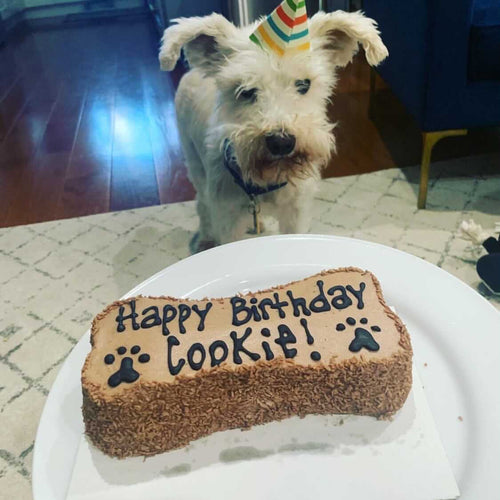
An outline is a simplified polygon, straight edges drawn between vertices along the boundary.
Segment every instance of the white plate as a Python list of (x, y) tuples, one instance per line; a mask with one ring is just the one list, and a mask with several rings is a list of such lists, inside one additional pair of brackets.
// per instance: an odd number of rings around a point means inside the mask
[[(411, 255), (380, 245), (352, 239), (326, 236), (297, 235), (252, 239), (220, 247), (186, 259), (162, 271), (129, 292), (127, 296), (139, 294), (189, 296), (195, 298), (226, 296), (237, 291), (246, 292), (302, 278), (328, 268), (352, 266), (369, 269), (380, 279), (387, 302), (395, 307), (411, 331), (426, 333), (412, 336), (416, 362), (437, 427), (464, 499), (469, 500), (499, 498), (498, 472), (500, 462), (500, 314), (475, 291), (446, 272)], [(64, 500), (69, 483), (75, 456), (82, 432), (80, 371), (90, 347), (88, 331), (67, 358), (50, 392), (40, 421), (35, 444), (33, 466), (33, 492), (35, 500)]]

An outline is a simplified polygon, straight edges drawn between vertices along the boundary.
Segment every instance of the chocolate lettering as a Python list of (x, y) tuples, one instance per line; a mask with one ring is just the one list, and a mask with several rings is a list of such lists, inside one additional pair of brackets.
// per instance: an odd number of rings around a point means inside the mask
[(308, 345), (312, 345), (314, 343), (314, 339), (310, 332), (308, 328), (308, 324), (306, 319), (304, 318), (303, 317), (300, 321), (300, 323), (304, 329), (306, 336)]
[(162, 321), (159, 312), (158, 307), (155, 306), (151, 306), (144, 309), (141, 314), (143, 316), (150, 312), (153, 312), (141, 320), (140, 327), (146, 329), (151, 328), (155, 326), (161, 325)]
[[(200, 370), (205, 360), (206, 356), (206, 352), (204, 346), (200, 343), (195, 343), (188, 349), (187, 357), (189, 365), (192, 369), (196, 371)], [(197, 352), (200, 354), (200, 360), (196, 362), (194, 359), (194, 357)]]
[[(345, 287), (341, 286), (334, 286), (327, 291), (328, 295), (333, 296), (331, 302), (332, 306), (337, 309), (341, 310), (346, 308), (352, 305), (352, 301), (347, 294)], [(339, 294), (335, 295), (336, 292), (340, 292)]]
[(265, 320), (269, 320), (271, 318), (270, 317), (265, 307), (268, 306), (272, 306), (273, 303), (271, 299), (267, 298), (263, 298), (258, 305), (259, 308), (262, 314), (262, 318)]
[(172, 354), (173, 346), (177, 346), (181, 344), (175, 336), (171, 335), (171, 336), (167, 337), (167, 361), (168, 367), (170, 374), (174, 376), (178, 374), (181, 370), (185, 363), (185, 360), (181, 358), (176, 365), (173, 364), (172, 359)]
[(305, 299), (301, 297), (295, 298), (291, 290), (290, 289), (287, 293), (293, 307), (293, 315), (297, 317), (301, 316), (301, 314), (308, 316), (312, 315), (311, 314), (310, 310), (307, 308)]
[(361, 281), (359, 290), (355, 290), (351, 285), (347, 285), (346, 288), (357, 300), (358, 301), (357, 306), (358, 309), (362, 309), (364, 308), (363, 295), (366, 285), (363, 281), (362, 283)]
[(310, 355), (310, 356), (313, 361), (317, 361), (321, 360), (321, 354), (317, 351), (312, 351)]
[(271, 308), (277, 310), (278, 310), (279, 316), (280, 318), (284, 319), (286, 316), (285, 312), (283, 308), (289, 305), (287, 301), (282, 301), (280, 302), (278, 293), (274, 293), (273, 295), (275, 302), (271, 304)]
[(244, 353), (254, 361), (256, 361), (262, 357), (258, 354), (247, 350), (243, 345), (244, 342), (252, 332), (252, 328), (248, 327), (242, 337), (238, 338), (236, 331), (231, 331), (230, 336), (233, 341), (233, 362), (236, 364), (242, 364), (242, 359), (240, 355), (240, 351)]
[(293, 348), (288, 348), (287, 344), (296, 344), (296, 337), (289, 328), (289, 327), (281, 323), (278, 327), (279, 337), (275, 339), (275, 343), (281, 346), (285, 356), (285, 358), (294, 358), (297, 353), (297, 349)]
[(319, 290), (319, 294), (311, 300), (309, 307), (311, 311), (316, 313), (323, 312), (331, 311), (331, 307), (324, 293), (323, 287), (325, 283), (321, 280), (317, 280), (317, 285)]
[(206, 307), (204, 310), (199, 309), (198, 305), (196, 305), (196, 304), (192, 306), (192, 310), (199, 316), (200, 320), (198, 327), (198, 331), (203, 331), (205, 327), (205, 320), (208, 313), (212, 307), (213, 304), (211, 302), (207, 302)]
[(163, 310), (162, 333), (163, 335), (167, 336), (170, 332), (167, 326), (167, 324), (173, 320), (176, 317), (177, 313), (177, 309), (173, 306), (169, 304), (168, 304), (164, 306)]
[(191, 313), (191, 308), (188, 306), (184, 304), (180, 304), (178, 308), (179, 310), (179, 316), (178, 320), (179, 324), (179, 331), (182, 335), (186, 333), (186, 329), (184, 325), (185, 321), (190, 317)]
[(274, 355), (272, 351), (268, 342), (264, 341), (262, 342), (262, 346), (265, 352), (267, 362), (268, 361), (274, 359)]
[[(241, 297), (236, 296), (229, 299), (232, 306), (232, 324), (235, 326), (240, 326), (246, 324), (251, 319), (252, 313), (250, 309), (246, 305), (246, 300)], [(237, 316), (242, 315), (243, 313), (243, 318)]]
[[(261, 315), (260, 315), (256, 305), (252, 305), (250, 309), (252, 313), (253, 317), (253, 320), (258, 322), (259, 321), (263, 320), (262, 319)], [(257, 299), (253, 299), (251, 300), (255, 300)]]
[[(228, 349), (227, 345), (224, 341), (220, 340), (215, 340), (209, 347), (209, 353), (211, 361), (211, 367), (218, 366), (227, 359), (228, 353)], [(222, 355), (217, 358), (216, 353), (217, 349), (222, 350)]]
[(136, 319), (139, 315), (135, 312), (136, 304), (136, 300), (132, 300), (126, 304), (131, 308), (130, 314), (124, 316), (125, 309), (125, 305), (121, 305), (119, 308), (119, 313), (116, 319), (117, 324), (118, 322), (117, 329), (118, 332), (123, 332), (126, 328), (123, 321), (130, 319), (133, 330), (138, 330), (141, 326), (137, 323)]

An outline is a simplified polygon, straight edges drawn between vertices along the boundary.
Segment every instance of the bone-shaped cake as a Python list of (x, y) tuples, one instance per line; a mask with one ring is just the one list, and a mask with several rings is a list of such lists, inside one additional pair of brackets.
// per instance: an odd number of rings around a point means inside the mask
[(400, 318), (385, 304), (379, 283), (373, 274), (353, 267), (323, 272), (300, 281), (259, 292), (222, 299), (188, 300), (166, 297), (136, 297), (113, 303), (94, 319), (91, 331), (92, 348), (82, 369), (83, 411), (86, 433), (91, 442), (108, 455), (119, 457), (152, 455), (187, 445), (191, 441), (218, 431), (248, 427), (296, 415), (321, 414), (355, 414), (386, 418), (392, 416), (405, 402), (412, 383), (412, 349), (408, 333)]

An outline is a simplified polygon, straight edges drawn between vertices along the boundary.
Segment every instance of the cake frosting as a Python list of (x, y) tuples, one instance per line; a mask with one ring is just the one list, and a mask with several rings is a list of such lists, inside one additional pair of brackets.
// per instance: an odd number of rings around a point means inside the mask
[(352, 414), (388, 418), (399, 410), (406, 400), (412, 381), (412, 350), (409, 335), (403, 323), (384, 301), (378, 279), (369, 272), (354, 268), (343, 268), (323, 272), (300, 281), (258, 292), (221, 299), (189, 300), (170, 297), (135, 297), (113, 303), (94, 319), (91, 331), (91, 350), (82, 369), (83, 413), (86, 433), (91, 442), (108, 455), (119, 457), (152, 455), (187, 445), (191, 441), (218, 431), (248, 427), (296, 415), (319, 414)]

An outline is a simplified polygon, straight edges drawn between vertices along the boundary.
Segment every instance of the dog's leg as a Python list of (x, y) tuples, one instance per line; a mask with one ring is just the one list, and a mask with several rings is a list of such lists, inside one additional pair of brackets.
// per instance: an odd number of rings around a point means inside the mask
[(213, 236), (209, 210), (202, 196), (198, 193), (197, 198), (197, 211), (199, 218), (199, 230), (192, 239), (190, 247), (192, 253), (195, 253), (212, 248), (217, 245), (214, 236)]
[(310, 217), (309, 217), (311, 201), (302, 196), (300, 199), (296, 199), (294, 203), (290, 203), (285, 209), (284, 206), (280, 212), (279, 221), (279, 229), (281, 234), (303, 234), (308, 232), (310, 227)]
[(283, 192), (278, 194), (277, 200), (279, 228), (281, 234), (303, 234), (309, 232), (310, 226), (311, 212), (311, 208), (315, 193), (317, 189), (317, 181), (314, 179), (307, 179), (292, 187), (283, 188)]
[(252, 217), (248, 210), (248, 206), (245, 198), (243, 201), (238, 197), (231, 197), (229, 200), (225, 199), (212, 199), (212, 207), (214, 219), (214, 231), (217, 235), (217, 242), (223, 244), (244, 239), (249, 237), (249, 232), (252, 222)]
[(182, 147), (188, 169), (189, 177), (197, 192), (196, 198), (197, 202), (197, 211), (199, 218), (199, 229), (192, 239), (190, 245), (190, 249), (193, 254), (211, 248), (216, 245), (213, 235), (210, 213), (206, 201), (206, 175), (204, 166), (193, 142), (182, 132), (182, 128), (179, 126)]

